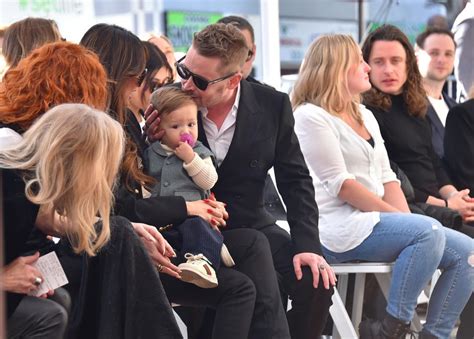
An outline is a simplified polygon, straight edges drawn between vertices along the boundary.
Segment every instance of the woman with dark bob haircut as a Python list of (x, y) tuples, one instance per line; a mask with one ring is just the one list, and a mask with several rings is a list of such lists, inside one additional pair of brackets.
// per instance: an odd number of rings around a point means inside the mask
[[(433, 148), (430, 123), (426, 118), (428, 100), (422, 84), (422, 78), (418, 70), (414, 51), (406, 36), (396, 26), (384, 25), (369, 34), (362, 47), (363, 58), (369, 63), (371, 70), (369, 76), (373, 88), (363, 95), (363, 102), (374, 114), (378, 122), (389, 157), (407, 176), (413, 187), (413, 193), (406, 196), (414, 213), (427, 214), (437, 219), (445, 226), (458, 229), (472, 238), (474, 228), (470, 226), (449, 224), (446, 214), (459, 212), (465, 221), (474, 221), (474, 202), (466, 189), (458, 191), (452, 184)], [(461, 245), (461, 237), (458, 231), (447, 229), (445, 251), (440, 263), (441, 267), (454, 258), (464, 258), (459, 263), (470, 263), (468, 273), (459, 277), (446, 275), (437, 282), (431, 300), (427, 320), (422, 332), (422, 338), (447, 338), (464, 306), (472, 294), (473, 278), (474, 243), (469, 238), (471, 253), (460, 254), (456, 249)], [(462, 282), (471, 281), (468, 289), (451, 288)], [(406, 322), (411, 320), (398, 316), (399, 321)], [(472, 305), (472, 297), (468, 304)], [(461, 317), (467, 312), (468, 306)]]

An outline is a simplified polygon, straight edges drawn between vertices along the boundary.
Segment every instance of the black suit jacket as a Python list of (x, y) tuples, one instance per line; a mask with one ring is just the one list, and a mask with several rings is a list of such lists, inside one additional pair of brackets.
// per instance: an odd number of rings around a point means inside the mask
[(446, 124), (444, 144), (445, 152), (445, 161), (450, 175), (455, 186), (459, 189), (469, 188), (474, 193), (474, 99), (471, 99), (450, 109), (448, 115)]
[[(245, 227), (260, 228), (274, 223), (275, 219), (265, 210), (263, 196), (265, 181), (269, 169), (273, 166), (278, 188), (287, 208), (287, 215), (295, 253), (310, 252), (321, 254), (318, 230), (318, 213), (313, 185), (296, 136), (294, 132), (294, 120), (288, 96), (271, 88), (242, 80), (235, 132), (228, 153), (217, 171), (219, 178), (213, 190), (218, 200), (225, 202), (229, 213), (228, 228)], [(199, 139), (209, 147), (200, 119)]]
[[(439, 118), (436, 112), (431, 104), (428, 105), (427, 114), (428, 120), (430, 121), (432, 130), (432, 141), (433, 147), (438, 156), (442, 159), (444, 155), (444, 145), (443, 147), (444, 142), (445, 128)], [(443, 92), (442, 94), (444, 99), (449, 109), (456, 105), (456, 101)]]

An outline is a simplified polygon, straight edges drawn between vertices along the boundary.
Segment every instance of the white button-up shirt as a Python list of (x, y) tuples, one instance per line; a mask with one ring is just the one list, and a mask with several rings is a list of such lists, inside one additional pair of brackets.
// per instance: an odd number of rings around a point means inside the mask
[(371, 112), (360, 104), (360, 109), (365, 126), (374, 140), (374, 148), (341, 119), (329, 113), (320, 107), (310, 104), (305, 104), (298, 107), (294, 112), (295, 122), (295, 131), (298, 137), (303, 154), (310, 171), (315, 189), (315, 196), (319, 209), (319, 233), (321, 242), (325, 247), (334, 252), (343, 252), (353, 249), (363, 242), (371, 233), (373, 228), (380, 220), (380, 212), (363, 212), (337, 197), (344, 182), (348, 179), (355, 179), (370, 191), (382, 198), (384, 194), (384, 184), (393, 181), (397, 181), (395, 173), (391, 170), (388, 157), (377, 121)]
[(215, 155), (217, 166), (220, 166), (227, 154), (235, 132), (238, 107), (240, 96), (240, 85), (239, 85), (233, 106), (227, 115), (220, 129), (218, 129), (215, 123), (207, 117), (208, 111), (204, 106), (199, 109), (202, 114), (202, 121), (207, 140), (211, 150)]

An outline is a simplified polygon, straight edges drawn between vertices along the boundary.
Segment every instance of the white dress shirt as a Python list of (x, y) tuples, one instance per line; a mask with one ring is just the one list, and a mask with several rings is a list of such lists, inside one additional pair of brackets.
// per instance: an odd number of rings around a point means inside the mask
[(384, 194), (384, 184), (393, 181), (397, 181), (395, 173), (391, 170), (388, 157), (377, 121), (371, 112), (360, 104), (360, 109), (365, 126), (374, 140), (374, 148), (347, 124), (343, 120), (312, 104), (303, 104), (294, 111), (295, 123), (295, 131), (298, 137), (303, 154), (310, 171), (315, 189), (315, 196), (319, 209), (319, 234), (321, 242), (327, 249), (339, 253), (348, 251), (360, 245), (371, 233), (373, 228), (380, 220), (380, 212), (363, 212), (338, 198), (343, 182), (348, 179), (355, 179), (370, 191), (382, 198)]
[(226, 117), (220, 129), (218, 129), (215, 123), (207, 117), (208, 111), (204, 106), (199, 109), (202, 114), (202, 121), (207, 140), (211, 150), (215, 155), (217, 166), (220, 166), (227, 154), (235, 132), (237, 115), (238, 108), (240, 97), (240, 86), (239, 84), (234, 103)]

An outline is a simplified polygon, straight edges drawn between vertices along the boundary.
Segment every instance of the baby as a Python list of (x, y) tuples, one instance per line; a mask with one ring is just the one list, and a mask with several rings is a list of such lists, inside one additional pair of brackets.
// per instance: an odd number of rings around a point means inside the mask
[[(154, 92), (151, 97), (151, 103), (160, 113), (160, 129), (164, 131), (164, 135), (161, 140), (153, 143), (145, 152), (145, 163), (148, 174), (157, 179), (157, 183), (151, 190), (151, 196), (181, 196), (187, 201), (194, 201), (209, 198), (210, 190), (217, 181), (217, 173), (214, 165), (212, 152), (197, 140), (198, 135), (197, 118), (197, 107), (192, 97), (177, 87), (163, 87)], [(234, 262), (223, 242), (223, 236), (218, 230), (212, 229), (206, 221), (199, 217), (190, 217), (180, 225), (174, 225), (162, 234), (174, 247), (180, 249), (179, 253), (184, 253), (185, 262), (179, 265), (182, 280), (204, 288), (210, 288), (217, 287), (218, 283), (215, 271), (219, 268), (221, 260), (228, 267), (233, 266)]]

